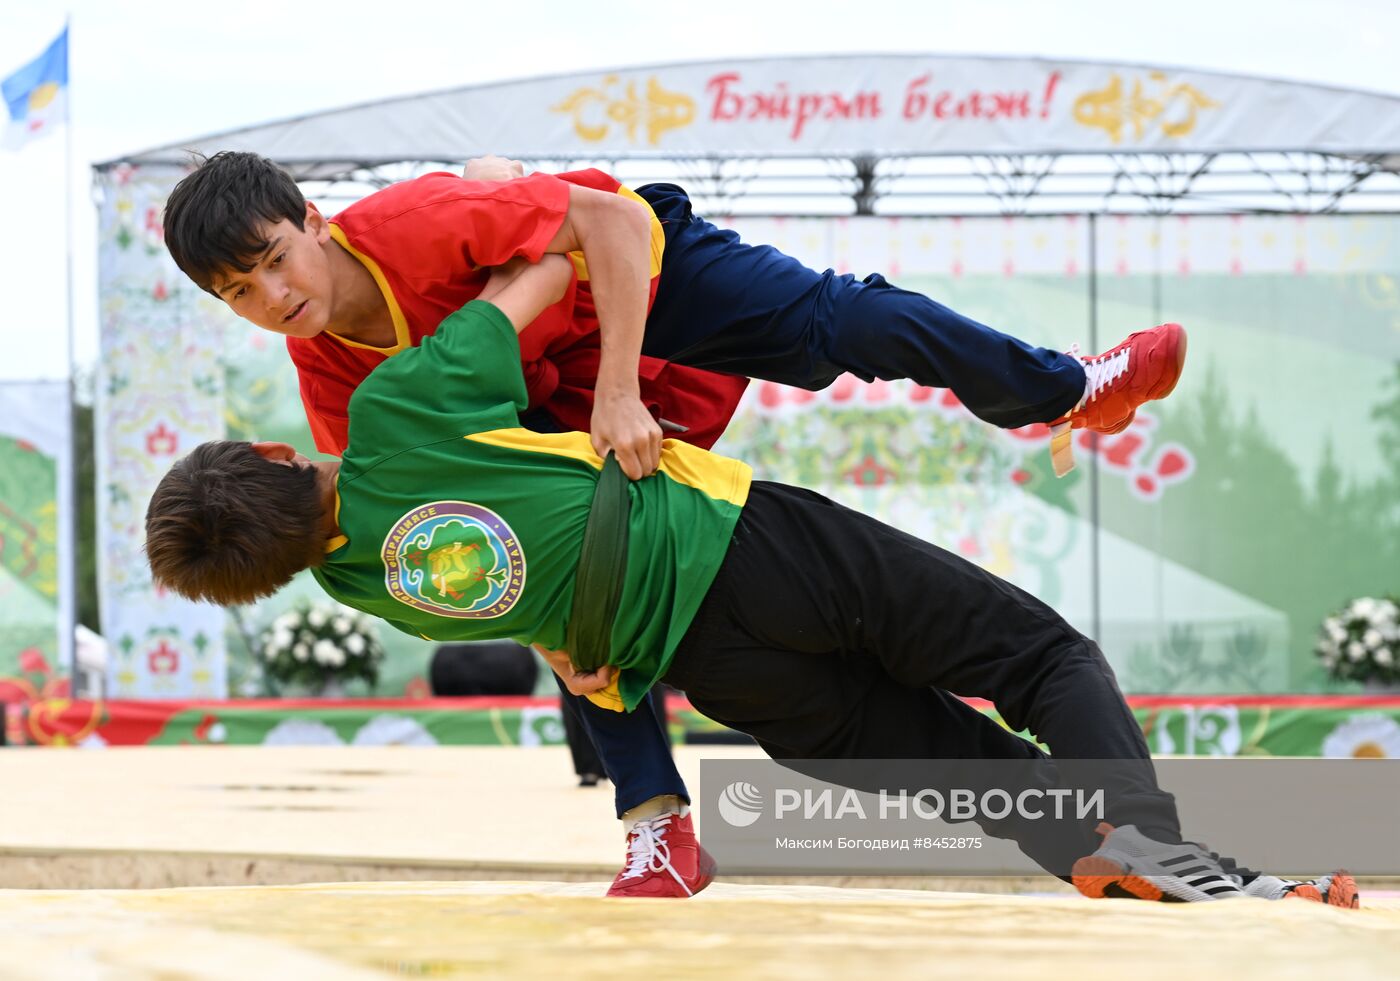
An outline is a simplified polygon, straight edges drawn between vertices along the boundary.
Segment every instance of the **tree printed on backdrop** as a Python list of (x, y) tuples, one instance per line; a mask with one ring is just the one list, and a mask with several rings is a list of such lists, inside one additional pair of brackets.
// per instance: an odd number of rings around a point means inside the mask
[(189, 603), (153, 585), (143, 552), (145, 511), (152, 490), (169, 465), (202, 440), (223, 437), (224, 381), (220, 357), (223, 343), (222, 318), (215, 316), (215, 301), (186, 281), (169, 258), (162, 241), (160, 217), (166, 195), (181, 175), (178, 170), (121, 168), (103, 177), (99, 264), (102, 336), (98, 404), (101, 433), (99, 444), (99, 536), (103, 631), (112, 646), (107, 690), (112, 697), (171, 698), (222, 697), (227, 691), (223, 631), (224, 613), (216, 607)]
[(65, 556), (72, 558), (70, 478), (69, 386), (65, 381), (47, 382), (9, 382), (0, 384), (0, 703), (23, 704), (44, 697), (65, 697), (68, 692), (67, 668), (71, 643), (66, 626), (71, 620), (72, 598)]
[(1169, 624), (1156, 639), (1135, 642), (1137, 690), (1279, 691), (1268, 669), (1286, 663), (1288, 686), (1301, 690), (1345, 688), (1324, 678), (1311, 649), (1320, 622), (1327, 613), (1356, 596), (1393, 591), (1400, 565), (1400, 416), (1400, 221), (1392, 217), (1278, 217), (1108, 221), (1101, 224), (1099, 251), (1108, 270), (1100, 279), (1105, 310), (1153, 306), (1193, 328), (1191, 372), (1162, 409), (1162, 436), (1198, 449), (1194, 476), (1150, 515), (1106, 484), (1100, 508), (1104, 527), (1284, 615), (1288, 632), (1282, 643), (1237, 623), (1212, 642), (1205, 618)]

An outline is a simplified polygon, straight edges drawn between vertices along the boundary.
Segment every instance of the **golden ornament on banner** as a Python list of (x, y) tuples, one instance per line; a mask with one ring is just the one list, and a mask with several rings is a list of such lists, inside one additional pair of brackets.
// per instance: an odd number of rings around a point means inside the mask
[(1199, 111), (1221, 107), (1219, 103), (1188, 83), (1169, 85), (1166, 73), (1153, 71), (1147, 77), (1159, 87), (1155, 95), (1147, 95), (1142, 78), (1134, 79), (1130, 90), (1125, 92), (1123, 78), (1115, 72), (1106, 87), (1080, 96), (1074, 103), (1073, 118), (1082, 125), (1105, 130), (1114, 144), (1122, 142), (1124, 128), (1131, 125), (1134, 141), (1140, 141), (1152, 130), (1160, 126), (1160, 134), (1174, 139), (1186, 136), (1196, 128)]
[(644, 97), (638, 94), (636, 80), (628, 80), (619, 96), (613, 90), (620, 80), (615, 74), (604, 77), (601, 87), (585, 87), (578, 89), (563, 101), (551, 107), (551, 111), (572, 114), (574, 129), (578, 136), (589, 142), (598, 142), (608, 138), (615, 123), (623, 128), (630, 143), (639, 142), (639, 131), (644, 131), (647, 144), (655, 147), (665, 132), (692, 124), (695, 117), (695, 101), (688, 96), (664, 89), (653, 75), (647, 79)]

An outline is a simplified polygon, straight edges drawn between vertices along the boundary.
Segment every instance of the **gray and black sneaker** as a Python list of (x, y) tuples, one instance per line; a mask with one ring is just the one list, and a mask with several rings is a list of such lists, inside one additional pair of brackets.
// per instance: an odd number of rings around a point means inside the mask
[(1082, 894), (1091, 898), (1127, 898), (1163, 902), (1199, 902), (1242, 897), (1246, 895), (1239, 878), (1227, 873), (1217, 855), (1194, 843), (1167, 844), (1149, 838), (1132, 825), (1114, 827), (1103, 821), (1096, 830), (1105, 837), (1098, 850), (1076, 862), (1072, 870), (1073, 884)]
[(1297, 880), (1262, 874), (1242, 877), (1242, 887), (1246, 895), (1271, 900), (1295, 898), (1322, 903), (1342, 908), (1360, 909), (1359, 893), (1354, 878), (1344, 870), (1339, 870), (1331, 874), (1308, 880)]

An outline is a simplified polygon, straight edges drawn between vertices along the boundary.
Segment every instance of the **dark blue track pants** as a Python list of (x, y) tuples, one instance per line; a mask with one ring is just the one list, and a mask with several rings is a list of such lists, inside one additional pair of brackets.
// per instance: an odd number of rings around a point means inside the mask
[(1085, 376), (1079, 361), (1073, 356), (1028, 344), (969, 319), (923, 295), (897, 288), (877, 274), (860, 280), (828, 270), (819, 274), (768, 245), (746, 246), (736, 235), (692, 214), (688, 197), (675, 185), (653, 184), (638, 189), (663, 223), (666, 245), (656, 300), (647, 322), (643, 353), (696, 367), (768, 380), (813, 390), (828, 386), (846, 371), (865, 380), (906, 378), (930, 387), (948, 388), (979, 418), (1006, 429), (1053, 420), (1067, 413), (1083, 395)]

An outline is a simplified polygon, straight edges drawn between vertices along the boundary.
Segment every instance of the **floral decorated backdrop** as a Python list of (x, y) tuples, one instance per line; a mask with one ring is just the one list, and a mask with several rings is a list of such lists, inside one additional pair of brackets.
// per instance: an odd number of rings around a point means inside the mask
[(144, 515), (151, 491), (170, 464), (198, 443), (225, 434), (225, 381), (223, 351), (227, 320), (213, 300), (184, 279), (169, 258), (162, 241), (160, 213), (179, 172), (139, 172), (126, 167), (111, 174), (103, 189), (99, 246), (101, 353), (96, 409), (98, 469), (98, 537), (102, 627), (111, 649), (107, 693), (112, 698), (220, 697), (228, 691), (223, 611), (213, 606), (191, 604), (153, 586), (144, 557)]
[[(1140, 692), (1271, 692), (1332, 690), (1311, 652), (1321, 618), (1355, 596), (1400, 590), (1400, 219), (1386, 216), (1065, 217), (1005, 218), (748, 218), (725, 221), (750, 241), (768, 241), (818, 267), (863, 275), (876, 271), (998, 328), (1059, 349), (1103, 350), (1136, 329), (1175, 319), (1190, 330), (1189, 368), (1172, 398), (1139, 413), (1135, 425), (1117, 437), (1077, 442), (1078, 469), (1061, 481), (1052, 477), (1044, 427), (1002, 433), (978, 422), (945, 391), (845, 378), (819, 394), (755, 383), (718, 449), (752, 462), (759, 476), (808, 485), (966, 556), (1038, 594), (1102, 643), (1126, 690)], [(139, 524), (150, 489), (168, 462), (202, 439), (226, 434), (310, 444), (282, 343), (242, 323), (182, 281), (159, 245), (159, 207), (179, 173), (127, 170), (103, 176), (102, 552), (105, 632), (114, 645), (113, 694), (148, 697), (264, 694), (265, 689), (245, 641), (315, 586), (300, 580), (280, 596), (227, 620), (219, 610), (183, 604), (152, 589), (140, 555)], [(430, 646), (387, 630), (380, 694), (421, 693)]]
[(71, 451), (68, 383), (58, 382), (7, 382), (0, 385), (0, 703), (28, 701), (64, 674), (71, 650), (62, 626), (71, 620), (70, 560), (72, 555)]

